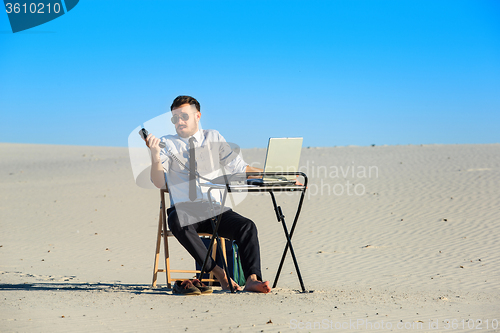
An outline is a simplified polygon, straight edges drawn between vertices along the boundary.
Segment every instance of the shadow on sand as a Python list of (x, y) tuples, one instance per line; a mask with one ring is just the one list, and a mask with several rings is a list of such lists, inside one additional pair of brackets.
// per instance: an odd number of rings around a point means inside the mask
[(172, 295), (172, 288), (160, 287), (153, 288), (149, 285), (126, 284), (116, 283), (22, 283), (20, 284), (0, 284), (0, 291), (18, 290), (25, 291), (51, 291), (55, 292), (60, 291), (62, 292), (67, 291), (98, 292), (115, 292), (138, 294), (155, 294)]
[[(120, 283), (55, 283), (44, 282), (40, 283), (0, 284), (0, 291), (12, 291), (16, 290), (21, 291), (41, 291), (64, 292), (72, 291), (89, 292), (127, 293), (132, 294), (149, 295), (184, 296), (186, 295), (172, 294), (172, 289), (165, 286), (158, 286), (154, 288), (149, 285), (126, 284)], [(213, 294), (230, 294), (230, 291), (217, 289), (213, 290)]]

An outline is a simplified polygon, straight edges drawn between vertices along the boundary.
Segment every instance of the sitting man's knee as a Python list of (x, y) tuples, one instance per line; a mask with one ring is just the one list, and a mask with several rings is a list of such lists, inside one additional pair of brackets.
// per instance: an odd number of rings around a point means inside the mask
[(256, 225), (253, 221), (249, 219), (245, 219), (244, 226), (244, 231), (252, 233), (257, 234), (257, 229)]

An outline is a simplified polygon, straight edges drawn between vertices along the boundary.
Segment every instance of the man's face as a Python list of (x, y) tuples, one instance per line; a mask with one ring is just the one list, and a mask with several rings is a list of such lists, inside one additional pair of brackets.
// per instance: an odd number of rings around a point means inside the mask
[[(198, 125), (201, 115), (194, 105), (184, 104), (179, 107), (172, 110), (172, 117), (177, 118), (177, 122), (174, 124), (176, 129), (177, 134), (181, 137), (186, 138), (191, 136), (195, 134), (199, 129)], [(189, 116), (189, 119), (185, 120), (183, 119)]]

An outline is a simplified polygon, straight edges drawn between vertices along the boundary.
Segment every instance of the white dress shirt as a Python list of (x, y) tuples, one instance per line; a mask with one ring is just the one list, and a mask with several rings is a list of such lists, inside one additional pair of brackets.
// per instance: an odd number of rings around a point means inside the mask
[[(199, 185), (221, 175), (224, 167), (227, 174), (244, 173), (248, 164), (244, 162), (243, 158), (232, 150), (227, 143), (222, 135), (217, 130), (203, 130), (201, 129), (192, 136), (195, 138), (196, 170), (202, 178), (196, 177), (196, 185), (197, 196), (196, 201), (208, 201), (207, 191), (209, 187)], [(165, 176), (170, 196), (171, 205), (183, 202), (192, 202), (189, 198), (189, 138), (183, 138), (176, 134), (161, 137), (161, 141), (165, 143), (166, 147), (161, 150), (160, 156), (165, 172)], [(220, 203), (222, 199), (222, 195), (221, 191), (213, 190), (211, 192), (212, 199)]]

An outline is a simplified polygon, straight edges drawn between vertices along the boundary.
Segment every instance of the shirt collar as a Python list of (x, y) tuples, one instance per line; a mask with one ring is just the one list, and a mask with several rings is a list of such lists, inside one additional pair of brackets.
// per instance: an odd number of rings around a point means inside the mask
[[(203, 137), (201, 131), (202, 130), (198, 130), (192, 137), (196, 138), (195, 139), (195, 142), (199, 145), (201, 144)], [(187, 144), (189, 143), (189, 140), (191, 137), (184, 138), (179, 136), (178, 135), (179, 139), (180, 139)]]

